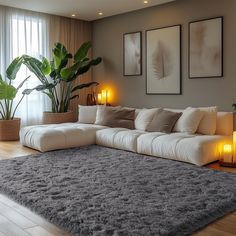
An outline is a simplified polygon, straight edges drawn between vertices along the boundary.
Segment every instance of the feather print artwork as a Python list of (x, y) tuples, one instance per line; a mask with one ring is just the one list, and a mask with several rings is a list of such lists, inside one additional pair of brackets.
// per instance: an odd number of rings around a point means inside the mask
[(158, 41), (156, 47), (152, 55), (152, 63), (153, 69), (156, 79), (158, 79), (158, 80), (166, 78), (171, 72), (171, 59), (169, 51), (165, 46), (163, 42), (159, 40)]

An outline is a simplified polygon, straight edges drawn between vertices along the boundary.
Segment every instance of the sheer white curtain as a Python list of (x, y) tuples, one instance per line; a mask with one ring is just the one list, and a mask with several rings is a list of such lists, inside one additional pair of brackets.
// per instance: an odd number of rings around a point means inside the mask
[[(92, 40), (92, 23), (74, 19), (73, 19), (22, 10), (8, 7), (0, 6), (0, 65), (1, 73), (4, 75), (6, 68), (14, 58), (23, 54), (28, 54), (34, 56), (43, 55), (50, 59), (51, 49), (56, 42), (62, 42), (70, 52), (75, 53), (79, 47), (83, 42)], [(22, 124), (25, 125), (37, 124), (41, 122), (43, 111), (50, 110), (51, 103), (45, 95), (39, 92), (34, 92), (28, 96), (26, 96), (19, 108), (16, 116), (19, 116), (22, 120)], [(14, 83), (16, 85), (30, 74), (23, 66)], [(31, 88), (37, 86), (39, 83), (38, 79), (32, 75), (22, 90), (26, 88)], [(92, 80), (91, 71), (82, 76), (76, 83), (84, 82), (88, 82)], [(87, 93), (90, 89), (80, 90), (80, 104), (85, 104)], [(77, 101), (75, 99), (71, 105), (72, 109), (76, 111), (78, 106)], [(17, 98), (20, 99), (20, 93)], [(75, 117), (77, 114), (75, 111)]]
[(0, 73), (1, 73), (3, 77), (4, 76), (5, 64), (5, 52), (4, 54), (5, 50), (5, 8), (0, 7)]
[[(47, 16), (39, 13), (33, 13), (26, 11), (15, 9), (10, 8), (6, 8), (5, 17), (5, 55), (6, 67), (16, 57), (21, 55), (26, 54), (36, 57), (42, 55), (49, 58), (49, 21)], [(25, 97), (18, 110), (15, 116), (19, 116), (22, 120), (22, 125), (38, 124), (41, 122), (43, 111), (50, 109), (50, 102), (44, 94), (40, 92), (34, 91), (29, 95)], [(40, 83), (36, 76), (29, 72), (25, 66), (22, 66), (15, 81), (14, 81), (13, 85), (16, 86), (24, 79), (30, 74), (30, 77), (21, 90), (16, 99), (16, 103), (21, 97), (21, 92), (26, 88), (32, 88), (36, 86)]]

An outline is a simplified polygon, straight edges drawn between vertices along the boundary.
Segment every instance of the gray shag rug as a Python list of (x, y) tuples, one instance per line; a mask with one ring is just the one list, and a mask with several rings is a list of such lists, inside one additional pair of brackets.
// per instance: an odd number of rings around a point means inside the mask
[(141, 235), (147, 236), (152, 235), (188, 235), (220, 217), (236, 209), (236, 175), (216, 171), (179, 162), (146, 156), (119, 150), (92, 145), (87, 147), (56, 151), (30, 156), (0, 161), (0, 191), (30, 209), (75, 235), (87, 236), (92, 235), (112, 236)]

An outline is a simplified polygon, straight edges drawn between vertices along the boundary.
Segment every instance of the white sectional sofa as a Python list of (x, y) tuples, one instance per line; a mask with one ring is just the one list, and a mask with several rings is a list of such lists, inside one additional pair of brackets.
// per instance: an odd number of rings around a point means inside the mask
[[(69, 148), (95, 144), (107, 147), (125, 150), (142, 154), (186, 162), (201, 166), (219, 159), (223, 145), (232, 142), (233, 122), (233, 114), (229, 112), (217, 112), (214, 130), (214, 135), (182, 132), (176, 131), (171, 133), (153, 132), (148, 132), (144, 130), (145, 123), (148, 119), (144, 116), (142, 121), (139, 116), (140, 109), (136, 109), (135, 129), (131, 130), (126, 128), (112, 128), (95, 124), (96, 122), (95, 106), (85, 115), (81, 113), (78, 123), (70, 123), (47, 125), (30, 126), (22, 128), (20, 132), (20, 140), (22, 144), (31, 148), (44, 152), (53, 150)], [(207, 127), (207, 122), (197, 124), (199, 129), (201, 125), (204, 133), (212, 124), (211, 122)], [(181, 129), (181, 122), (173, 128), (178, 130), (178, 125)], [(147, 108), (144, 112), (152, 114)], [(182, 109), (184, 118), (185, 111)], [(179, 112), (180, 110), (175, 110)]]

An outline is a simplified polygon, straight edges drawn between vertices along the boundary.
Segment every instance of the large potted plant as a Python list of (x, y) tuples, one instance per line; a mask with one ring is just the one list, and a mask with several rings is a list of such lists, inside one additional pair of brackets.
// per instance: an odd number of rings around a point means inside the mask
[(26, 78), (20, 83), (18, 87), (14, 87), (12, 84), (13, 80), (15, 80), (18, 72), (21, 66), (23, 61), (23, 57), (16, 57), (9, 66), (6, 71), (7, 80), (5, 82), (3, 79), (1, 75), (0, 76), (0, 141), (14, 141), (19, 139), (19, 135), (20, 123), (21, 122), (20, 118), (16, 118), (15, 115), (16, 112), (25, 95), (26, 95), (33, 91), (34, 90), (28, 91), (24, 90), (15, 105), (14, 104), (14, 100), (16, 96), (20, 89), (30, 76)]
[(85, 42), (81, 46), (73, 56), (67, 50), (64, 45), (60, 43), (56, 43), (52, 51), (53, 53), (53, 59), (50, 63), (44, 56), (41, 61), (31, 56), (25, 55), (23, 56), (24, 60), (24, 64), (36, 75), (42, 84), (34, 88), (38, 91), (41, 91), (48, 96), (51, 101), (52, 110), (49, 112), (44, 112), (44, 123), (57, 123), (70, 122), (74, 121), (73, 112), (69, 111), (69, 106), (71, 100), (79, 97), (78, 90), (95, 85), (99, 84), (96, 82), (91, 82), (83, 84), (75, 85), (75, 80), (81, 75), (87, 72), (92, 66), (96, 66), (102, 61), (101, 57), (94, 59), (88, 59), (88, 52), (92, 45), (91, 42)]

